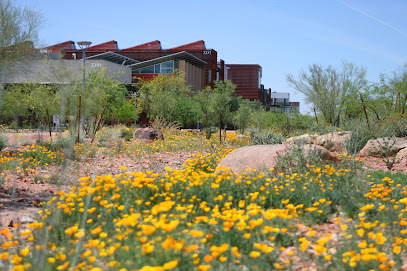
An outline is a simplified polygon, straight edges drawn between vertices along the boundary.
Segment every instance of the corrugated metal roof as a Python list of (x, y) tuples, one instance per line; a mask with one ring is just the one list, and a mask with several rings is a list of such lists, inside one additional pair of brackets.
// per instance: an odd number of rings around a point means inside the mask
[(133, 59), (116, 53), (110, 51), (108, 52), (107, 52), (91, 56), (85, 58), (88, 59), (98, 59), (105, 60), (118, 64), (128, 66), (139, 63), (139, 61)]
[(110, 41), (103, 43), (92, 46), (91, 46), (86, 50), (90, 51), (107, 50), (118, 50), (118, 48), (117, 41), (111, 40), (113, 41)]
[(145, 61), (130, 65), (130, 66), (133, 70), (148, 66), (153, 65), (167, 61), (172, 60), (176, 58), (184, 59), (188, 61), (193, 64), (202, 66), (206, 64), (206, 62), (188, 53), (188, 52), (184, 51), (180, 52), (165, 56)]
[(157, 40), (156, 40), (154, 41), (153, 41), (146, 43), (131, 47), (121, 50), (123, 51), (135, 51), (152, 50), (161, 50), (161, 42)]

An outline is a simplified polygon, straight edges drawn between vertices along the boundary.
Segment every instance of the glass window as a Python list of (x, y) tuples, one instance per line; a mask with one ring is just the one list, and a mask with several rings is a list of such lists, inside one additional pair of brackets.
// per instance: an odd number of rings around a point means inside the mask
[(154, 73), (154, 66), (151, 66), (147, 67), (141, 68), (141, 73)]
[(173, 69), (174, 63), (173, 61), (167, 61), (169, 62), (165, 62), (160, 64), (162, 69), (164, 68), (165, 69), (169, 69), (169, 68)]
[(166, 62), (154, 65), (155, 66), (150, 66), (135, 70), (133, 73), (155, 74), (166, 74), (173, 73), (174, 67), (174, 61), (170, 61)]

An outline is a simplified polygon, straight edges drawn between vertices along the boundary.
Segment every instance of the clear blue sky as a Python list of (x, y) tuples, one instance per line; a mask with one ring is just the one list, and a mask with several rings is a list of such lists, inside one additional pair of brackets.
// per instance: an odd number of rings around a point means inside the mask
[(153, 1), (123, 0), (110, 1), (100, 0), (72, 0), (68, 1), (50, 0), (12, 0), (19, 5), (33, 7), (42, 12), (46, 20), (43, 30), (39, 33), (42, 44), (49, 45), (70, 40), (77, 41), (89, 39), (94, 45), (115, 39), (121, 49), (159, 39), (165, 49), (199, 40), (204, 40), (208, 48), (216, 49), (219, 58), (230, 64), (260, 64), (263, 69), (262, 84), (276, 92), (291, 92), (291, 101), (300, 101), (302, 114), (311, 111), (304, 103), (303, 96), (289, 87), (285, 78), (287, 73), (298, 75), (299, 71), (311, 64), (330, 65), (339, 67), (344, 59), (368, 70), (368, 81), (377, 82), (381, 73), (389, 74), (402, 66), (407, 60), (407, 1), (403, 0), (291, 0), (225, 1), (157, 0)]

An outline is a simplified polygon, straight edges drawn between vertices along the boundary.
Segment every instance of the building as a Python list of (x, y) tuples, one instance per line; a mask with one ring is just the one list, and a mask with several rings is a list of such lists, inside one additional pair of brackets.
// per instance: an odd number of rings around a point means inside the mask
[[(299, 105), (289, 102), (289, 92), (285, 94), (272, 93), (270, 89), (265, 89), (261, 83), (262, 75), (262, 67), (257, 64), (226, 64), (222, 59), (218, 62), (217, 51), (206, 47), (205, 42), (201, 40), (167, 49), (163, 49), (160, 41), (156, 40), (124, 49), (120, 49), (116, 41), (112, 40), (91, 46), (86, 51), (86, 70), (93, 70), (106, 69), (107, 74), (116, 76), (115, 78), (132, 90), (132, 83), (136, 82), (137, 78), (148, 80), (160, 74), (173, 74), (175, 70), (179, 70), (185, 77), (185, 84), (191, 86), (192, 90), (198, 91), (206, 87), (214, 87), (215, 82), (221, 80), (229, 80), (236, 85), (236, 95), (246, 99), (256, 100), (271, 108), (278, 108), (285, 112), (294, 105), (299, 111)], [(34, 61), (26, 67), (16, 67), (14, 72), (6, 76), (0, 74), (0, 83), (22, 83), (27, 82), (50, 83), (64, 83), (74, 80), (78, 77), (68, 76), (60, 78), (52, 78), (53, 67), (63, 67), (69, 75), (81, 72), (82, 58), (82, 49), (76, 48), (75, 41), (68, 41), (52, 45), (40, 50), (34, 50), (30, 53), (39, 59), (48, 57), (48, 66), (40, 60)], [(288, 95), (280, 101), (279, 95)]]
[[(156, 75), (158, 71), (167, 73), (171, 73), (173, 69), (177, 69), (186, 73), (186, 84), (191, 85), (193, 90), (199, 90), (208, 86), (213, 87), (215, 82), (221, 80), (230, 80), (237, 86), (236, 90), (236, 94), (244, 98), (264, 102), (262, 90), (261, 79), (262, 70), (260, 65), (225, 64), (222, 59), (218, 64), (217, 54), (216, 50), (207, 48), (203, 40), (198, 41), (167, 49), (163, 49), (160, 41), (157, 40), (123, 49), (120, 49), (116, 41), (112, 40), (107, 42), (89, 47), (86, 53), (88, 59), (96, 59), (114, 60), (118, 65), (121, 62), (133, 69), (133, 76), (148, 79)], [(68, 41), (45, 48), (54, 53), (58, 52), (63, 53), (64, 59), (81, 59), (82, 55), (82, 50), (76, 49), (74, 41)], [(137, 63), (128, 63), (125, 58), (137, 61)], [(160, 67), (154, 65), (161, 65)]]
[(262, 75), (262, 70), (261, 66), (256, 64), (252, 65), (244, 64), (225, 64), (225, 74), (224, 76), (225, 80), (229, 80), (236, 85), (236, 95), (240, 96), (246, 99), (263, 101), (263, 94), (261, 81)]
[[(203, 40), (168, 49), (162, 49), (160, 40), (153, 41), (120, 50), (116, 41), (111, 41), (89, 47), (86, 52), (87, 59), (95, 58), (109, 60), (114, 59), (118, 64), (121, 60), (124, 65), (132, 66), (133, 76), (145, 78), (151, 77), (157, 74), (155, 69), (146, 67), (161, 64), (165, 62), (169, 62), (163, 66), (172, 64), (172, 72), (175, 68), (187, 74), (187, 84), (191, 83), (194, 89), (201, 89), (207, 86), (213, 87), (217, 72), (217, 52), (212, 49), (207, 49)], [(76, 49), (74, 41), (68, 41), (47, 47), (46, 50), (53, 52), (59, 52), (63, 54), (63, 59), (82, 59), (82, 50)], [(125, 59), (130, 59), (138, 63), (127, 63)], [(169, 73), (171, 70), (170, 66), (162, 71)]]
[(290, 93), (284, 92), (271, 92), (270, 95), (270, 101), (268, 105), (269, 106), (271, 111), (279, 111), (289, 113), (299, 113), (300, 111), (300, 103), (298, 102), (291, 102), (290, 99)]

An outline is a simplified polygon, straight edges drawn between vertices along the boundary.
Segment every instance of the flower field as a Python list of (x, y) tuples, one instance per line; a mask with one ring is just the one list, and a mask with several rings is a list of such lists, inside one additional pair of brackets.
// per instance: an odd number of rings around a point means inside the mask
[[(248, 169), (243, 174), (235, 174), (225, 168), (215, 169), (221, 158), (237, 146), (244, 145), (234, 134), (227, 135), (226, 144), (220, 145), (216, 140), (208, 141), (192, 133), (184, 134), (176, 133), (168, 136), (168, 140), (151, 144), (130, 143), (117, 150), (130, 154), (143, 155), (154, 152), (181, 150), (198, 150), (200, 144), (205, 151), (186, 162), (181, 170), (166, 169), (166, 173), (146, 172), (128, 172), (124, 166), (120, 174), (80, 178), (77, 186), (71, 187), (70, 191), (58, 191), (44, 206), (35, 222), (1, 229), (0, 246), (0, 269), (11, 270), (199, 270), (397, 270), (407, 269), (407, 185), (404, 175), (385, 175), (376, 172), (366, 173), (349, 166), (352, 157), (344, 158), (342, 165), (320, 164), (308, 165), (295, 171), (283, 172), (272, 168), (265, 172)], [(88, 147), (78, 146), (82, 150)]]

